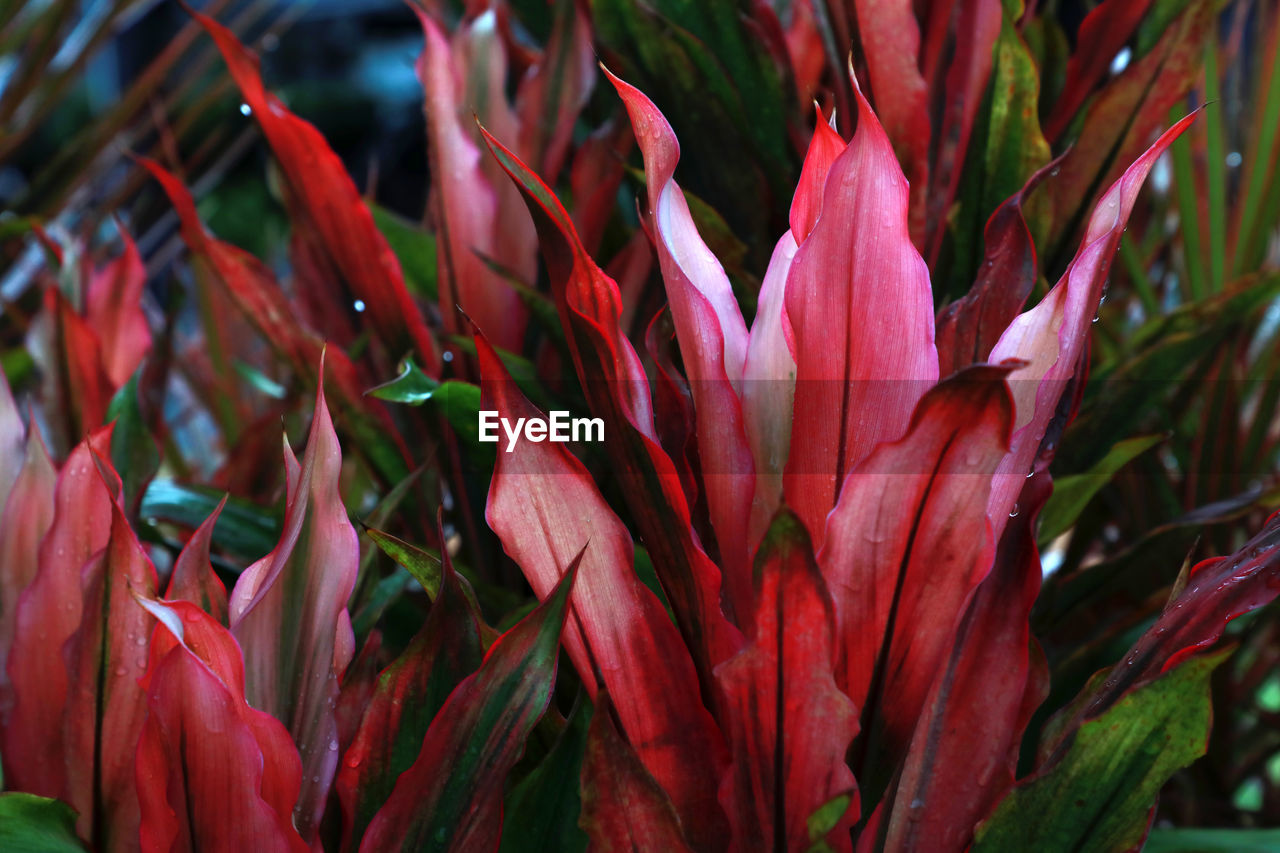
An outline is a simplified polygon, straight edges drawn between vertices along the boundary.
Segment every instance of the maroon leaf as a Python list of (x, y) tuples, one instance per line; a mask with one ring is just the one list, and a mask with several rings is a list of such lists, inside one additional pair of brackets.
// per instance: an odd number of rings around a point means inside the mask
[(882, 445), (848, 475), (827, 527), (827, 541), (818, 558), (836, 607), (843, 659), (838, 681), (862, 714), (862, 736), (855, 751), (854, 767), (865, 794), (878, 798), (905, 751), (931, 686), (954, 641), (957, 619), (971, 593), (990, 569), (995, 546), (985, 519), (990, 478), (1007, 451), (1013, 411), (1005, 378), (1013, 367), (973, 366), (933, 388), (920, 403), (902, 440)]
[[(728, 815), (732, 834), (729, 850), (807, 851), (811, 845), (807, 818), (835, 796), (856, 793), (854, 778), (845, 762), (845, 753), (858, 730), (856, 706), (837, 688), (833, 672), (836, 661), (835, 612), (802, 522), (784, 509), (770, 528), (756, 558), (757, 602), (754, 633), (746, 649), (716, 668), (716, 677), (725, 694), (727, 734), (734, 758), (720, 785), (720, 800)], [(855, 804), (823, 839), (836, 850), (851, 850), (849, 830), (858, 810)]]
[[(561, 578), (561, 568), (581, 552), (581, 572), (572, 597), (563, 642), (590, 695), (608, 689), (623, 733), (647, 769), (669, 795), (691, 841), (702, 848), (724, 834), (725, 825), (715, 800), (715, 785), (727, 761), (723, 740), (709, 712), (700, 702), (696, 672), (687, 649), (658, 599), (633, 572), (633, 544), (627, 529), (604, 501), (586, 468), (560, 443), (523, 441), (497, 456), (485, 517), (540, 598), (551, 596)], [(509, 422), (543, 416), (518, 391), (484, 336), (475, 336), (482, 377), (482, 409), (496, 411)]]
[(588, 836), (593, 849), (605, 853), (650, 850), (674, 853), (692, 853), (675, 810), (662, 787), (652, 778), (630, 746), (617, 732), (612, 716), (613, 708), (605, 691), (597, 695), (581, 770), (582, 809), (579, 822)]

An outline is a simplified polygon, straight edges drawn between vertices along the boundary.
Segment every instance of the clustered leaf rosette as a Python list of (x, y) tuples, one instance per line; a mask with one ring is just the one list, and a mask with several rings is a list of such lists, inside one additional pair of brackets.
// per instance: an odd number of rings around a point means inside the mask
[[(723, 268), (700, 236), (674, 175), (679, 147), (665, 116), (640, 91), (610, 75), (628, 111), (646, 164), (646, 226), (657, 251), (694, 417), (692, 443), (666, 442), (640, 360), (621, 328), (618, 286), (592, 261), (551, 189), (492, 135), (489, 147), (522, 189), (535, 220), (572, 358), (594, 414), (606, 420), (605, 448), (665, 593), (665, 602), (632, 575), (633, 540), (579, 461), (560, 445), (524, 443), (498, 455), (488, 501), (487, 520), (540, 596), (553, 588), (568, 557), (584, 548), (565, 645), (589, 693), (608, 693), (615, 732), (595, 731), (582, 786), (592, 793), (589, 829), (604, 846), (648, 847), (678, 838), (691, 849), (961, 849), (1013, 785), (1022, 733), (1047, 690), (1047, 670), (1028, 626), (1042, 574), (1033, 523), (1050, 490), (1047, 468), (1084, 376), (1089, 332), (1122, 231), (1150, 168), (1195, 116), (1172, 126), (1100, 196), (1067, 272), (1035, 306), (1018, 314), (1030, 289), (1016, 278), (1035, 251), (1015, 195), (988, 223), (988, 242), (1015, 262), (987, 265), (969, 296), (934, 319), (928, 268), (910, 240), (908, 186), (891, 144), (854, 79), (856, 130), (848, 143), (820, 119), (792, 203), (789, 230), (777, 243), (748, 329)], [(507, 374), (479, 328), (477, 337), (485, 407), (511, 419), (538, 415)], [(1123, 684), (1133, 690), (1220, 636), (1222, 625), (1199, 622), (1178, 640), (1146, 640), (1148, 670)], [(1265, 550), (1255, 549), (1249, 569), (1237, 582), (1198, 566), (1218, 614), (1236, 583), (1267, 600), (1274, 596)], [(1122, 693), (1115, 681), (1067, 730), (1100, 716)], [(946, 342), (942, 379), (935, 337)]]
[[(630, 142), (613, 126), (575, 145), (572, 130), (595, 81), (586, 10), (563, 2), (512, 106), (506, 99), (507, 49), (495, 11), (473, 14), (450, 35), (425, 13), (422, 62), (437, 251), (438, 323), (420, 313), (386, 237), (323, 137), (264, 88), (255, 60), (226, 28), (199, 14), (277, 160), (292, 224), (293, 294), (256, 258), (206, 232), (188, 189), (157, 162), (140, 160), (171, 200), (191, 255), (282, 362), (317, 389), (310, 431), (301, 459), (284, 441), (285, 502), (279, 540), (227, 590), (210, 563), (223, 500), (161, 574), (130, 524), (158, 455), (139, 418), (139, 370), (153, 343), (138, 300), (146, 275), (132, 239), (108, 266), (62, 269), (71, 298), (51, 282), (32, 341), (64, 410), (52, 412), (53, 457), (0, 378), (0, 753), (7, 787), (0, 815), (31, 809), (99, 850), (493, 850), (503, 843), (503, 810), (540, 803), (530, 784), (578, 789), (577, 822), (593, 849), (712, 851), (1130, 849), (1144, 840), (1155, 795), (1170, 773), (1203, 752), (1209, 717), (1206, 681), (1224, 653), (1205, 654), (1232, 618), (1270, 602), (1280, 590), (1280, 519), (1234, 554), (1192, 566), (1166, 608), (1124, 657), (1042, 727), (1032, 771), (1016, 778), (1025, 733), (1047, 690), (1048, 669), (1029, 626), (1042, 575), (1034, 523), (1052, 488), (1047, 469), (1084, 384), (1090, 329), (1123, 230), (1148, 171), (1193, 117), (1173, 125), (1100, 195), (1062, 280), (1027, 311), (1037, 260), (1021, 203), (1060, 166), (1039, 170), (985, 224), (986, 257), (968, 294), (934, 315), (931, 274), (995, 43), (1017, 40), (992, 5), (965, 7), (979, 37), (960, 46), (944, 76), (945, 43), (927, 36), (919, 70), (905, 6), (869, 18), (869, 82), (904, 79), (900, 97), (872, 110), (852, 74), (836, 94), (849, 140), (820, 111), (782, 234), (773, 250), (750, 324), (674, 177), (681, 151), (668, 120), (641, 91), (610, 74), (646, 164), (643, 226), (614, 258), (624, 287), (595, 263)], [(363, 391), (408, 352), (434, 384), (446, 371), (436, 324), (458, 345), (465, 315), (474, 323), (475, 359), (453, 369), (479, 375), (482, 407), (511, 420), (538, 416), (503, 364), (528, 336), (540, 246), (565, 347), (627, 505), (626, 522), (565, 444), (521, 442), (495, 455), (485, 517), (541, 603), (503, 634), (484, 623), (475, 595), (442, 546), (438, 557), (376, 529), (369, 536), (419, 581), (432, 608), (408, 646), (381, 672), (376, 629), (358, 654), (349, 609), (360, 568), (359, 541), (342, 498), (343, 454), (325, 393), (347, 435), (393, 434), (388, 451), (355, 445), (384, 480), (398, 483), (415, 457), (388, 411)], [(1084, 24), (1107, 47), (1074, 57), (1048, 134), (1057, 138), (1143, 14), (1109, 1)], [(628, 334), (653, 244), (668, 303), (647, 334), (654, 384)], [(801, 87), (816, 85), (819, 30), (806, 3), (786, 33)], [(562, 719), (553, 702), (562, 648), (593, 710)], [(968, 96), (946, 111), (933, 146), (920, 123), (932, 79)], [(513, 792), (509, 783), (533, 738), (558, 743)], [(1068, 174), (1095, 174), (1088, 145), (1062, 162)], [(576, 202), (572, 217), (550, 188), (565, 171)], [(658, 582), (642, 575), (634, 528)], [(477, 101), (486, 130), (469, 121), (463, 105)], [(341, 347), (367, 339), (358, 361)], [(1162, 732), (1161, 749), (1132, 743)]]

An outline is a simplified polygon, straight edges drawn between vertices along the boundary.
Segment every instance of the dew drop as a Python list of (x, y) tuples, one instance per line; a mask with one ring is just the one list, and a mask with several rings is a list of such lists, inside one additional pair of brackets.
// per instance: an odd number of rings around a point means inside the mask
[(240, 113), (245, 116), (250, 116), (252, 113), (252, 108), (246, 103), (241, 103), (239, 109)]
[(358, 313), (363, 313), (366, 309), (366, 304), (362, 299), (357, 299), (353, 301), (353, 309)]
[(331, 740), (328, 747), (330, 751), (337, 751), (339, 747), (338, 741), (335, 739)]
[(1009, 517), (1012, 518), (1017, 517), (1020, 511), (1019, 505), (1016, 502), (1013, 507), (1009, 513)]

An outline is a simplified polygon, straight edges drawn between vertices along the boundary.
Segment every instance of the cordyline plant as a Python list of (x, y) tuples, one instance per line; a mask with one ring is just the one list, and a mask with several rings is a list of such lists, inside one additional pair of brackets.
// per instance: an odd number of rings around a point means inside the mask
[[(1039, 82), (1023, 33), (1048, 26), (1014, 3), (900, 4), (797, 2), (786, 16), (763, 4), (730, 16), (604, 0), (556, 4), (542, 52), (521, 56), (503, 5), (471, 4), (451, 32), (441, 8), (420, 8), (435, 260), (421, 289), (391, 246), (429, 235), (373, 214), (321, 134), (264, 87), (254, 57), (219, 23), (198, 14), (278, 163), (293, 280), (207, 231), (185, 182), (155, 159), (138, 159), (172, 204), (200, 281), (205, 336), (185, 352), (184, 388), (206, 398), (230, 457), (216, 482), (266, 501), (262, 467), (284, 470), (280, 517), (238, 499), (180, 490), (182, 504), (213, 509), (179, 548), (149, 516), (164, 508), (151, 477), (179, 454), (154, 442), (174, 329), (156, 337), (139, 303), (147, 271), (125, 227), (120, 257), (102, 264), (32, 222), (49, 261), (29, 335), (43, 404), (26, 419), (0, 376), (0, 720), (0, 848), (52, 850), (391, 850), (916, 851), (1131, 850), (1146, 842), (1164, 782), (1203, 753), (1211, 726), (1210, 677), (1230, 652), (1217, 646), (1229, 623), (1280, 593), (1280, 516), (1231, 555), (1184, 566), (1167, 600), (1083, 686), (1050, 703), (1051, 667), (1032, 630), (1043, 574), (1037, 522), (1053, 490), (1049, 469), (1085, 395), (1092, 326), (1143, 181), (1196, 116), (1151, 135), (1177, 98), (1209, 3), (1160, 4), (1166, 32), (1143, 30), (1148, 4), (1101, 3), (1085, 22), (1042, 132), (1034, 113)], [(675, 118), (696, 132), (708, 114), (734, 132), (683, 141), (744, 170), (741, 181), (701, 176), (717, 204), (786, 192), (791, 204), (717, 213), (677, 183), (678, 134), (647, 94), (608, 72), (644, 163), (639, 228), (619, 239), (615, 197), (625, 181), (626, 123), (575, 135), (594, 82), (593, 37), (676, 107), (704, 96), (660, 78), (664, 60), (712, 92), (710, 112)], [(479, 413), (526, 426), (567, 405), (601, 421), (600, 447), (503, 437), (494, 450), (477, 441)], [(302, 456), (274, 430), (291, 408), (233, 400), (232, 362), (261, 389), (291, 374), (316, 392)], [(772, 98), (782, 81), (826, 104), (793, 170), (780, 140), (800, 127), (798, 109), (765, 124), (729, 95), (753, 83)], [(741, 234), (770, 238), (723, 263), (709, 246), (730, 221)], [(391, 637), (391, 610), (424, 595), (428, 608), (402, 642)], [(493, 587), (511, 563), (538, 600), (521, 608)], [(652, 251), (663, 288), (655, 318), (642, 314)], [(219, 544), (230, 522), (249, 565), (238, 572)], [(1134, 37), (1133, 70), (1107, 78), (1111, 57)], [(525, 65), (514, 106), (506, 99), (508, 60)], [(1077, 147), (1050, 164), (1048, 147), (1076, 127)], [(1039, 271), (1062, 269), (1058, 282), (1028, 305)], [(742, 298), (756, 253), (767, 259), (758, 287)], [(1047, 220), (1034, 213), (1038, 188), (1050, 188)], [(487, 490), (481, 530), (468, 496)], [(379, 578), (379, 553), (404, 567)], [(1076, 516), (1055, 510), (1055, 538)], [(935, 294), (959, 294), (935, 313)]]

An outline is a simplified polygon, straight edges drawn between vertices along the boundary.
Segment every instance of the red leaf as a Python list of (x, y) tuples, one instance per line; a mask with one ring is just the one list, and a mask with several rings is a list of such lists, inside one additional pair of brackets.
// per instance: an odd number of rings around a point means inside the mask
[(1012, 368), (981, 366), (968, 369), (935, 387), (922, 399), (902, 440), (881, 446), (849, 474), (827, 526), (827, 541), (818, 558), (835, 603), (844, 658), (838, 682), (861, 711), (863, 735), (855, 752), (854, 768), (865, 794), (878, 797), (901, 759), (934, 680), (954, 640), (957, 621), (969, 596), (990, 568), (995, 545), (987, 529), (986, 508), (990, 477), (1007, 451), (1013, 404), (1004, 378)]
[[(481, 170), (481, 154), (462, 125), (457, 102), (459, 83), (448, 41), (430, 17), (418, 9), (426, 46), (417, 66), (424, 90), (439, 251), (438, 258), (439, 306), (447, 330), (456, 335), (460, 330), (458, 306), (504, 348), (520, 351), (528, 314), (515, 289), (484, 262), (481, 255), (505, 262), (512, 259), (500, 251), (508, 237), (494, 226), (501, 212), (498, 197)], [(520, 266), (532, 266), (534, 246), (530, 239), (528, 260)]]
[(1044, 132), (1048, 141), (1055, 142), (1076, 117), (1081, 107), (1097, 85), (1105, 79), (1117, 54), (1129, 41), (1147, 13), (1152, 0), (1105, 0), (1090, 11), (1081, 24), (1075, 41), (1076, 49), (1067, 62), (1066, 79), (1058, 99), (1046, 117)]
[(151, 347), (151, 333), (141, 304), (146, 278), (146, 271), (134, 241), (118, 220), (117, 225), (124, 247), (122, 255), (89, 277), (86, 295), (86, 320), (99, 339), (105, 373), (115, 388), (127, 382)]
[[(717, 667), (716, 676), (725, 696), (727, 732), (734, 760), (721, 783), (719, 795), (732, 827), (730, 851), (770, 850), (807, 851), (811, 847), (807, 819), (836, 795), (856, 793), (854, 778), (845, 762), (845, 753), (858, 730), (857, 709), (837, 687), (832, 671), (836, 662), (835, 612), (815, 559), (807, 532), (798, 518), (784, 509), (772, 524), (756, 558), (758, 608), (751, 642), (742, 652)], [(849, 830), (858, 810), (853, 806), (824, 840), (836, 850), (850, 850)]]
[(666, 793), (648, 772), (628, 743), (618, 734), (611, 717), (614, 709), (605, 691), (597, 695), (581, 770), (581, 809), (580, 824), (588, 835), (593, 849), (605, 853), (648, 850), (675, 853), (693, 853), (681, 828), (680, 820)]
[(206, 263), (245, 317), (259, 330), (266, 342), (288, 361), (294, 371), (318, 383), (317, 367), (323, 352), (330, 379), (330, 388), (340, 405), (340, 414), (356, 433), (364, 435), (375, 431), (390, 436), (406, 459), (411, 458), (387, 412), (363, 394), (365, 388), (348, 356), (338, 348), (326, 348), (321, 339), (298, 322), (295, 309), (290, 305), (271, 272), (251, 254), (206, 234), (190, 194), (180, 181), (153, 161), (141, 157), (139, 161), (161, 185), (180, 218), (183, 238), (189, 249)]
[(74, 449), (57, 477), (52, 525), (40, 543), (36, 576), (17, 601), (13, 647), (6, 665), (16, 700), (0, 744), (6, 783), (10, 788), (49, 797), (67, 797), (67, 757), (64, 727), (69, 679), (63, 648), (80, 626), (83, 610), (81, 570), (85, 563), (108, 544), (112, 521), (112, 507), (119, 490), (118, 482), (109, 490), (96, 467), (93, 455), (109, 456), (112, 426), (101, 428)]
[(925, 256), (933, 269), (949, 226), (948, 215), (953, 206), (964, 168), (968, 145), (976, 116), (982, 107), (992, 67), (993, 49), (1000, 33), (1003, 19), (1002, 4), (999, 0), (961, 0), (958, 12), (942, 15), (937, 7), (931, 10), (931, 16), (950, 22), (954, 19), (953, 52), (944, 82), (933, 84), (930, 100), (941, 105), (939, 126), (933, 132), (929, 185), (924, 195), (927, 199)]
[(987, 510), (996, 539), (1000, 537), (1034, 460), (1041, 453), (1041, 443), (1087, 347), (1092, 320), (1099, 305), (1112, 260), (1140, 188), (1157, 157), (1181, 134), (1194, 118), (1194, 113), (1171, 127), (1101, 197), (1090, 218), (1080, 249), (1055, 287), (1033, 308), (1016, 317), (1000, 338), (988, 358), (993, 363), (1015, 358), (1028, 363), (1010, 376), (1014, 393), (1016, 422), (1011, 450), (994, 478)]
[(55, 285), (49, 284), (44, 293), (43, 310), (32, 333), (34, 337), (32, 352), (45, 377), (45, 403), (61, 420), (58, 426), (62, 440), (69, 445), (103, 424), (114, 388), (104, 370), (102, 354), (98, 339), (88, 322), (80, 316)]
[(359, 560), (358, 541), (339, 494), (341, 452), (321, 389), (318, 394), (311, 430), (301, 467), (285, 442), (288, 494), (285, 523), (279, 544), (272, 552), (246, 569), (237, 581), (229, 602), (231, 631), (244, 649), (248, 699), (255, 707), (268, 711), (286, 724), (303, 759), (302, 793), (294, 810), (294, 821), (304, 839), (313, 839), (339, 758), (334, 707), (338, 694), (338, 678), (351, 658), (354, 642), (345, 606), (354, 586)]
[(739, 623), (752, 610), (747, 527), (754, 488), (754, 466), (744, 427), (740, 395), (748, 340), (746, 326), (725, 271), (698, 234), (682, 191), (673, 178), (680, 151), (673, 131), (657, 107), (636, 88), (609, 74), (628, 111), (637, 140), (645, 158), (649, 216), (674, 324), (695, 408), (702, 486), (719, 549), (725, 592)]
[(596, 71), (590, 22), (582, 6), (570, 0), (553, 3), (553, 26), (541, 59), (522, 79), (515, 98), (520, 122), (519, 148), (527, 162), (535, 163), (540, 174), (555, 183), (569, 152), (577, 117), (587, 102), (594, 84)]
[(214, 511), (191, 536), (176, 560), (166, 593), (168, 600), (184, 600), (195, 604), (222, 624), (226, 625), (228, 617), (227, 593), (225, 587), (212, 568), (210, 557), (211, 540), (219, 517), (228, 500), (225, 496)]
[(83, 619), (64, 650), (70, 677), (66, 717), (66, 758), (68, 770), (68, 802), (79, 812), (78, 831), (99, 850), (123, 850), (135, 846), (139, 830), (139, 806), (134, 779), (135, 754), (146, 710), (144, 693), (138, 683), (147, 670), (146, 643), (154, 627), (154, 618), (138, 606), (131, 595), (154, 596), (157, 586), (157, 573), (138, 542), (119, 504), (111, 503), (110, 537), (103, 552), (85, 564), (81, 577), (83, 596)]
[(825, 186), (830, 169), (846, 148), (846, 144), (831, 124), (823, 118), (821, 110), (815, 108), (816, 120), (814, 133), (811, 139), (790, 209), (789, 220), (791, 233), (796, 243), (801, 244), (809, 236), (821, 213)]
[(937, 356), (933, 340), (932, 299), (928, 271), (907, 234), (907, 185), (885, 134), (866, 101), (858, 91), (858, 127), (852, 142), (832, 165), (826, 184), (821, 217), (795, 256), (786, 290), (786, 311), (794, 332), (796, 369), (794, 424), (785, 480), (787, 502), (804, 521), (817, 546), (821, 544), (826, 516), (833, 506), (844, 475), (881, 442), (900, 438), (920, 397), (937, 379)]
[[(655, 595), (639, 579), (632, 568), (634, 555), (631, 536), (600, 494), (586, 468), (560, 443), (521, 441), (511, 451), (498, 453), (485, 517), (540, 599), (550, 596), (561, 579), (561, 568), (581, 551), (581, 572), (572, 597), (563, 642), (590, 695), (606, 688), (612, 697), (622, 731), (647, 769), (670, 796), (691, 841), (703, 848), (722, 835), (725, 827), (714, 798), (715, 785), (727, 760), (722, 739), (709, 712), (700, 702), (696, 671), (678, 632)], [(542, 416), (518, 391), (484, 336), (475, 336), (482, 377), (482, 410), (496, 411), (509, 422)]]
[(480, 669), (456, 687), (429, 727), (416, 762), (400, 776), (390, 797), (371, 822), (359, 849), (365, 853), (395, 849), (406, 850), (495, 851), (500, 838), (502, 797), (507, 775), (524, 752), (525, 740), (544, 713), (551, 699), (561, 632), (578, 563), (575, 558), (554, 593), (491, 646)]
[[(25, 458), (4, 504), (0, 520), (0, 670), (4, 668), (15, 638), (17, 605), (20, 596), (36, 577), (40, 542), (54, 521), (54, 497), (57, 474), (40, 437), (39, 428), (34, 428), (28, 433)], [(7, 671), (0, 671), (0, 724), (8, 719), (13, 703)], [(0, 378), (0, 394), (4, 393), (2, 376)], [(4, 404), (0, 400), (0, 413)]]
[(647, 379), (635, 351), (618, 325), (621, 309), (617, 285), (587, 256), (565, 211), (549, 188), (508, 150), (486, 133), (488, 147), (521, 189), (538, 230), (556, 302), (573, 360), (592, 412), (605, 421), (605, 448), (611, 457), (622, 488), (695, 663), (704, 697), (714, 696), (712, 667), (738, 649), (742, 638), (720, 610), (720, 573), (693, 535), (690, 512), (675, 465), (659, 445), (654, 428)]
[(477, 618), (445, 549), (440, 591), (424, 624), (407, 649), (378, 678), (376, 690), (363, 715), (357, 734), (345, 756), (334, 783), (344, 816), (343, 850), (358, 849), (371, 820), (388, 800), (400, 775), (410, 768), (421, 749), (426, 732), (452, 690), (481, 666), (483, 649)]
[(1020, 498), (1026, 509), (999, 545), (992, 571), (979, 586), (968, 607), (915, 730), (904, 767), (886, 804), (891, 813), (882, 850), (963, 850), (971, 843), (974, 827), (1012, 785), (1023, 734), (1032, 713), (1045, 697), (1048, 673), (1029, 628), (1030, 613), (1041, 584), (1041, 565), (1035, 542), (1035, 518), (1049, 491), (1049, 478), (1044, 472), (1029, 480)]
[[(861, 44), (867, 63), (870, 90), (875, 101), (878, 129), (883, 122), (883, 130), (902, 164), (911, 188), (910, 213), (905, 210), (907, 186), (903, 186), (904, 215), (909, 215), (909, 236), (918, 248), (924, 247), (926, 192), (929, 182), (929, 149), (931, 136), (928, 86), (919, 69), (920, 32), (911, 0), (854, 0), (852, 5)], [(857, 136), (862, 134), (863, 116), (871, 111), (860, 102)], [(855, 79), (853, 84), (858, 101), (862, 99)], [(896, 209), (891, 215), (898, 217)]]
[(1022, 210), (1024, 199), (1061, 164), (1056, 160), (1032, 175), (1022, 189), (1003, 203), (990, 217), (984, 229), (985, 260), (969, 293), (939, 311), (936, 326), (936, 341), (939, 357), (940, 376), (947, 376), (969, 365), (984, 362), (1001, 335), (1021, 310), (1035, 283), (1037, 271), (1036, 250)]
[(280, 163), (287, 182), (294, 212), (307, 218), (320, 245), (315, 249), (330, 258), (353, 296), (364, 302), (377, 337), (394, 360), (413, 350), (427, 373), (438, 375), (439, 361), (434, 342), (406, 287), (398, 261), (375, 224), (356, 187), (341, 162), (315, 127), (291, 113), (277, 98), (264, 89), (256, 58), (239, 43), (234, 34), (211, 18), (191, 12), (216, 43), (240, 92)]
[(291, 812), (299, 790), (302, 770), (298, 755), (283, 724), (268, 714), (251, 708), (245, 700), (243, 664), (238, 646), (226, 629), (188, 602), (138, 601), (161, 621), (153, 637), (150, 661), (144, 682), (149, 710), (136, 751), (136, 786), (141, 813), (140, 846), (145, 853), (215, 849), (304, 853), (309, 849), (292, 825)]

